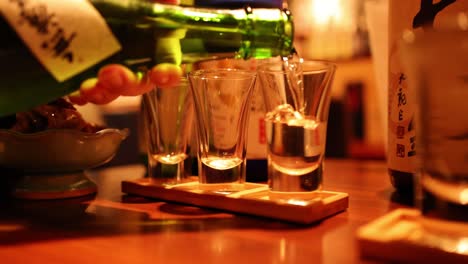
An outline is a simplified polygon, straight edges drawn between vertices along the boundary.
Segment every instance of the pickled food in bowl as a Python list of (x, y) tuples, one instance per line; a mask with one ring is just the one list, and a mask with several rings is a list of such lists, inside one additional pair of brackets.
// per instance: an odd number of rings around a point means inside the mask
[(84, 120), (82, 116), (73, 105), (64, 99), (60, 98), (47, 104), (38, 106), (27, 111), (15, 113), (16, 114), (0, 118), (0, 129), (6, 129), (17, 132), (24, 133), (34, 133), (43, 131), (49, 129), (72, 129), (87, 133), (94, 133), (106, 128), (102, 126), (90, 123)]

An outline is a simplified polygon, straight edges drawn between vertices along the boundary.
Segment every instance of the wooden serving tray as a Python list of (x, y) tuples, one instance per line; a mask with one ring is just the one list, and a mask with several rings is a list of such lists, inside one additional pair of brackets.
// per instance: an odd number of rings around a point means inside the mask
[(432, 220), (421, 216), (418, 210), (412, 209), (397, 209), (381, 217), (358, 229), (357, 233), (357, 237), (360, 253), (363, 258), (375, 258), (386, 261), (394, 262), (417, 263), (468, 263), (468, 224), (450, 222), (438, 220)]
[(236, 213), (240, 213), (272, 218), (302, 224), (309, 224), (346, 210), (348, 206), (348, 194), (339, 192), (323, 191), (318, 191), (307, 193), (293, 193), (286, 195), (282, 195), (270, 196), (267, 184), (245, 183), (244, 190), (238, 192), (228, 193), (221, 193), (199, 188), (199, 183), (195, 181), (169, 186), (162, 186), (151, 183), (149, 179), (144, 178), (131, 181), (123, 181), (121, 186), (124, 193), (194, 205), (202, 207), (206, 207), (224, 210)]

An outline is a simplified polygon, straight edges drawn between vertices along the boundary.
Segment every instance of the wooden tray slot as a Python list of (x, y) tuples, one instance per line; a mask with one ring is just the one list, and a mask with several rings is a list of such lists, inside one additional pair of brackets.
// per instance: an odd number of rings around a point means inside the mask
[(240, 213), (272, 218), (287, 221), (304, 224), (309, 224), (318, 221), (347, 209), (348, 205), (348, 194), (344, 193), (327, 191), (318, 191), (305, 194), (299, 194), (293, 193), (289, 196), (284, 194), (272, 196), (266, 184), (246, 183), (242, 191), (227, 193), (223, 193), (199, 188), (198, 182), (192, 182), (184, 183), (172, 186), (163, 186), (152, 184), (147, 178), (136, 180), (122, 182), (122, 191), (125, 193), (164, 200), (184, 203), (198, 206), (224, 210), (236, 213)]

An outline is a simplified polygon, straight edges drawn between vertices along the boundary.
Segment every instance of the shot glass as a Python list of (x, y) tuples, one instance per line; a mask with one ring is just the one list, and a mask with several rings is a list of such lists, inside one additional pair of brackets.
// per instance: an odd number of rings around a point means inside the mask
[(144, 119), (144, 130), (147, 143), (148, 169), (148, 176), (153, 183), (163, 185), (170, 185), (183, 182), (190, 177), (190, 165), (191, 159), (189, 158), (194, 114), (193, 109), (193, 103), (187, 79), (183, 78), (179, 85), (174, 87), (161, 89), (157, 88), (144, 95), (142, 108)]
[(266, 109), (265, 123), (267, 139), (268, 182), (271, 194), (286, 192), (308, 192), (322, 189), (323, 165), (329, 107), (331, 96), (331, 86), (336, 66), (332, 63), (323, 61), (307, 61), (299, 60), (292, 62), (280, 62), (263, 64), (258, 67), (258, 75)]
[[(408, 84), (415, 91), (416, 105), (416, 139), (415, 143), (420, 173), (417, 184), (416, 201), (423, 215), (426, 220), (438, 220), (464, 223), (465, 229), (468, 223), (468, 90), (468, 30), (426, 30), (422, 33), (407, 32), (401, 44), (401, 58)], [(464, 232), (465, 240), (468, 236), (468, 231)]]
[(256, 79), (256, 73), (251, 71), (231, 69), (216, 69), (198, 70), (188, 73), (195, 109), (196, 130), (198, 145), (197, 153), (198, 159), (198, 169), (200, 189), (210, 190), (216, 192), (235, 192), (243, 189), (246, 176), (246, 143), (247, 123), (249, 116), (249, 108)]

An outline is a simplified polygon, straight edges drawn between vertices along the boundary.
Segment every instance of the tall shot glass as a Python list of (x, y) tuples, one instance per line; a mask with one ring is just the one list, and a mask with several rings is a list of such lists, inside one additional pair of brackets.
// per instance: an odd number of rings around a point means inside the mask
[(246, 176), (246, 145), (247, 123), (249, 116), (250, 104), (256, 80), (256, 73), (251, 71), (231, 69), (209, 69), (189, 72), (190, 85), (194, 101), (196, 121), (198, 148), (197, 152), (200, 188), (217, 192), (235, 192), (243, 189)]
[(170, 185), (183, 182), (189, 178), (190, 174), (190, 161), (189, 157), (193, 123), (193, 103), (187, 79), (182, 79), (179, 85), (169, 88), (156, 88), (143, 96), (143, 108), (144, 124), (147, 142), (148, 166), (148, 175), (153, 183), (161, 185)]
[(258, 66), (258, 75), (264, 99), (266, 110), (265, 123), (267, 139), (268, 173), (268, 182), (271, 193), (279, 194), (283, 192), (308, 192), (321, 189), (322, 184), (323, 162), (325, 149), (328, 115), (331, 96), (331, 86), (336, 66), (332, 63), (323, 61), (300, 61), (268, 63)]

